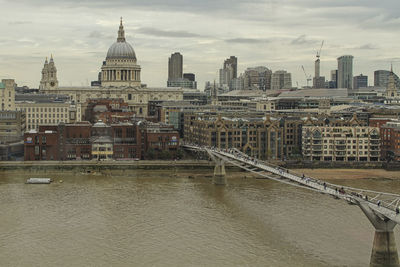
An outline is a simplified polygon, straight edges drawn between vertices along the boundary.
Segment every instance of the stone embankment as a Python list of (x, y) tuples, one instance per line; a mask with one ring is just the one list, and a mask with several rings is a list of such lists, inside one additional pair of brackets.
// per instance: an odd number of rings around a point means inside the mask
[(15, 170), (22, 169), (26, 170), (33, 169), (31, 170), (50, 169), (60, 170), (87, 169), (114, 169), (116, 170), (121, 169), (172, 169), (176, 168), (183, 169), (213, 168), (215, 164), (211, 161), (203, 160), (183, 160), (175, 161), (153, 160), (142, 160), (138, 161), (0, 161), (0, 170)]

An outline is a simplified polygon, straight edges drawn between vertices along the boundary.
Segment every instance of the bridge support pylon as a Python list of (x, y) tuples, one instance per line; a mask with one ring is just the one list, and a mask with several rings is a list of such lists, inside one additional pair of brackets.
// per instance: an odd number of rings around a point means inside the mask
[(216, 185), (226, 185), (226, 176), (225, 167), (225, 163), (223, 160), (216, 158), (214, 158), (215, 166), (214, 170), (213, 183)]
[(400, 267), (398, 253), (393, 230), (396, 225), (396, 223), (387, 218), (385, 218), (379, 215), (379, 216), (369, 207), (367, 202), (363, 203), (358, 203), (361, 209), (370, 221), (375, 228), (375, 233), (372, 250), (370, 262), (370, 267)]

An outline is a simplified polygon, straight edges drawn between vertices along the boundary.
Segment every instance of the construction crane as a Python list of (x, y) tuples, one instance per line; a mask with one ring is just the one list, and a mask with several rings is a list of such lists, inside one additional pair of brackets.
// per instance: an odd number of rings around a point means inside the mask
[(322, 48), (324, 44), (324, 39), (321, 44), (321, 46), (319, 50), (318, 52), (317, 50), (317, 55), (316, 56), (318, 60), (320, 57)]
[(307, 87), (309, 87), (309, 82), (312, 81), (311, 75), (307, 75), (307, 74), (303, 65), (301, 66), (306, 78), (307, 83)]

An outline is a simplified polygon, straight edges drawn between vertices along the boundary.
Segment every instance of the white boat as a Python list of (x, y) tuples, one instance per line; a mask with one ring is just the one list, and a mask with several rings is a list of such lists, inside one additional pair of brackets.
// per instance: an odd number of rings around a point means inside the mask
[(28, 179), (27, 179), (26, 183), (29, 184), (49, 184), (53, 181), (49, 178), (30, 178)]

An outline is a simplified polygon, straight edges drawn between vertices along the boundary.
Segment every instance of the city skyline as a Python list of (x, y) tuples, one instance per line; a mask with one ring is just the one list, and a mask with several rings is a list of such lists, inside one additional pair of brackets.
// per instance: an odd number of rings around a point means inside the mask
[(171, 53), (179, 52), (185, 57), (184, 68), (194, 72), (201, 90), (206, 80), (218, 80), (218, 73), (224, 59), (235, 55), (238, 59), (238, 75), (248, 67), (265, 66), (274, 71), (282, 69), (292, 73), (293, 86), (303, 86), (307, 83), (300, 65), (305, 67), (308, 74), (313, 74), (315, 57), (321, 41), (325, 41), (321, 56), (321, 76), (329, 77), (330, 71), (337, 68), (337, 58), (346, 54), (354, 55), (353, 76), (362, 74), (369, 76), (369, 84), (373, 86), (373, 72), (380, 69), (389, 70), (391, 61), (397, 74), (400, 59), (397, 55), (400, 45), (395, 30), (400, 24), (394, 7), (400, 5), (394, 1), (385, 1), (378, 4), (373, 1), (337, 1), (333, 3), (322, 3), (318, 1), (287, 1), (283, 3), (272, 1), (204, 1), (200, 3), (189, 1), (171, 1), (167, 3), (155, 0), (144, 3), (119, 0), (111, 3), (104, 1), (90, 1), (80, 2), (70, 0), (59, 3), (43, 0), (32, 2), (22, 0), (15, 3), (3, 0), (1, 5), (8, 10), (1, 18), (0, 58), (3, 63), (0, 69), (2, 78), (14, 78), (19, 85), (27, 85), (34, 88), (39, 86), (40, 74), (45, 58), (53, 54), (58, 73), (60, 86), (76, 86), (87, 85), (96, 78), (109, 46), (114, 42), (120, 15), (124, 18), (127, 41), (132, 44), (142, 69), (142, 82), (152, 86), (164, 86), (168, 75), (168, 58)]

